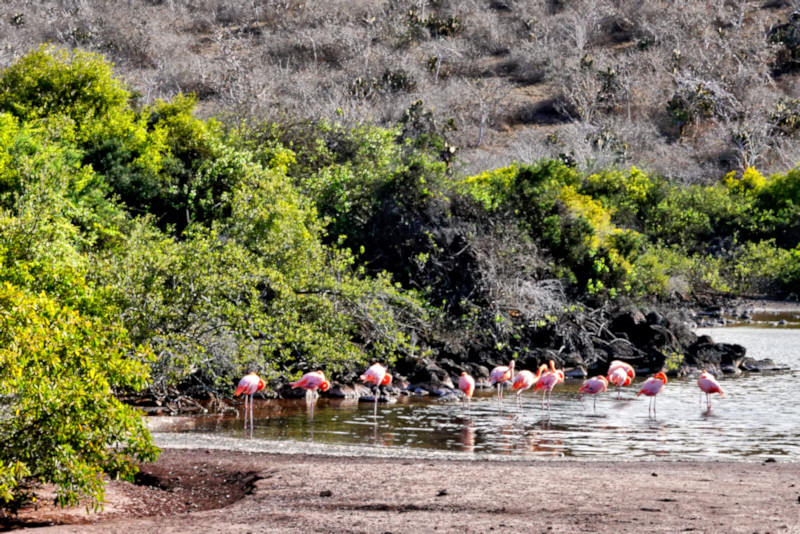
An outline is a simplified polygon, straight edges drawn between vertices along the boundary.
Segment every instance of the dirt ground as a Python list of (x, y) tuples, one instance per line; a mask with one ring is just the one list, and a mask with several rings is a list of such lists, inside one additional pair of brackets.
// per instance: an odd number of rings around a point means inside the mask
[(765, 533), (800, 532), (800, 464), (785, 462), (632, 462), (411, 460), (400, 458), (369, 458), (166, 449), (156, 464), (144, 467), (138, 484), (111, 483), (104, 512), (88, 515), (82, 510), (60, 511), (45, 507), (25, 512), (12, 528), (36, 529), (44, 532), (111, 533), (256, 532), (407, 533), (428, 532), (676, 532)]

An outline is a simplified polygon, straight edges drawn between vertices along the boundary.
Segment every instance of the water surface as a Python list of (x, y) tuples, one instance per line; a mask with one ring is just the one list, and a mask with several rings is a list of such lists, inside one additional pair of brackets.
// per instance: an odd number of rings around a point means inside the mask
[[(726, 393), (724, 400), (714, 395), (710, 412), (694, 378), (670, 380), (657, 399), (657, 415), (648, 414), (648, 398), (635, 396), (644, 377), (638, 377), (634, 385), (623, 389), (620, 401), (615, 391), (600, 395), (595, 413), (591, 398), (585, 398), (585, 411), (576, 397), (580, 381), (563, 383), (554, 389), (550, 412), (542, 411), (540, 394), (524, 393), (518, 408), (515, 395), (507, 391), (501, 412), (496, 397), (489, 392), (478, 392), (469, 413), (458, 403), (422, 397), (403, 397), (395, 404), (380, 404), (375, 418), (372, 404), (321, 398), (313, 405), (302, 400), (256, 401), (256, 424), (252, 435), (243, 433), (242, 420), (227, 414), (176, 418), (150, 418), (155, 433), (181, 433), (184, 442), (195, 437), (209, 443), (216, 439), (244, 447), (257, 443), (345, 447), (349, 450), (424, 451), (445, 451), (466, 458), (494, 455), (514, 457), (567, 457), (583, 459), (702, 459), (707, 460), (785, 458), (800, 457), (800, 410), (794, 409), (796, 371), (773, 374), (747, 373), (737, 377), (724, 376), (719, 380)], [(800, 346), (800, 330), (738, 327), (697, 331), (711, 335), (717, 341), (740, 343), (747, 347), (749, 357), (766, 358), (800, 369), (796, 347)]]

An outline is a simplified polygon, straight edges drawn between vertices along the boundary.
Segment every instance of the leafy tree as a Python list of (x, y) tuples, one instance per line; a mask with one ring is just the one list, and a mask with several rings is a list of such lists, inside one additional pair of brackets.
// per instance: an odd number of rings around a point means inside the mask
[(153, 461), (157, 453), (141, 418), (134, 410), (116, 399), (115, 393), (121, 389), (139, 390), (147, 378), (148, 350), (138, 349), (133, 351), (122, 328), (83, 315), (44, 296), (31, 296), (6, 282), (0, 286), (0, 433), (3, 445), (0, 449), (0, 507), (13, 509), (20, 505), (39, 483), (55, 483), (59, 505), (74, 505), (80, 500), (96, 505), (103, 500), (104, 474), (129, 478), (137, 471), (133, 460)]
[(78, 50), (71, 52), (48, 45), (44, 45), (38, 49), (24, 56), (5, 69), (0, 77), (0, 111), (6, 111), (25, 121), (60, 115), (67, 117), (75, 124), (80, 139), (87, 134), (96, 122), (106, 120), (127, 109), (129, 94), (123, 83), (113, 75), (111, 65), (100, 55)]

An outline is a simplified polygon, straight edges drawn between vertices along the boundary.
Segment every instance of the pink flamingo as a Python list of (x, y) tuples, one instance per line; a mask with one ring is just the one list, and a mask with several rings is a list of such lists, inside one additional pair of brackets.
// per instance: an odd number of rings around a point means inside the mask
[(579, 390), (578, 394), (578, 398), (583, 407), (582, 394), (589, 394), (594, 396), (594, 410), (596, 413), (596, 399), (598, 394), (606, 391), (608, 386), (608, 379), (603, 376), (596, 376), (585, 381)]
[(324, 392), (330, 388), (330, 382), (326, 378), (322, 370), (318, 370), (318, 371), (306, 373), (300, 380), (289, 384), (293, 388), (301, 388), (306, 390), (306, 396), (309, 397), (309, 391), (312, 396), (315, 395), (318, 389)]
[[(707, 371), (703, 371), (698, 380), (698, 385), (702, 391), (706, 394), (707, 402), (707, 408), (710, 412), (711, 407), (710, 404), (710, 394), (715, 393), (719, 393), (724, 399), (724, 393), (719, 384), (713, 375)], [(701, 397), (701, 403), (702, 401), (702, 395)]]
[[(309, 372), (302, 376), (300, 380), (290, 384), (292, 388), (301, 388), (307, 391), (305, 397), (307, 406), (310, 410), (310, 419), (313, 425), (315, 403), (316, 403), (317, 390), (326, 391), (330, 388), (330, 383), (326, 378), (323, 371), (319, 370), (314, 372)], [(313, 438), (313, 426), (312, 428), (312, 440)]]
[(633, 368), (630, 364), (617, 360), (613, 360), (610, 365), (607, 376), (607, 381), (618, 387), (618, 401), (621, 397), (621, 387), (630, 385), (635, 377), (635, 372)]
[(462, 372), (459, 382), (458, 387), (464, 394), (466, 401), (468, 412), (469, 413), (471, 409), (471, 398), (473, 395), (475, 387), (475, 379), (466, 372)]
[(544, 390), (542, 397), (542, 410), (544, 410), (545, 397), (547, 397), (547, 403), (548, 415), (550, 411), (550, 402), (553, 388), (558, 384), (564, 381), (564, 375), (563, 371), (555, 369), (554, 361), (550, 360), (549, 363), (549, 369), (544, 371), (537, 382), (535, 389), (535, 391)]
[(375, 402), (374, 413), (377, 417), (377, 408), (380, 392), (380, 385), (389, 385), (392, 381), (392, 377), (380, 363), (375, 363), (370, 367), (369, 367), (365, 373), (360, 376), (360, 380), (366, 382), (366, 383), (375, 385)]
[(253, 429), (253, 396), (256, 392), (265, 388), (265, 383), (256, 373), (252, 372), (241, 379), (233, 396), (235, 397), (243, 393), (245, 402), (244, 411), (244, 429), (247, 430), (248, 408), (248, 398), (249, 400), (249, 410), (250, 424), (251, 432)]
[(496, 367), (491, 371), (489, 381), (490, 385), (497, 385), (498, 403), (502, 406), (503, 395), (502, 395), (504, 383), (508, 381), (513, 381), (514, 377), (514, 371), (515, 363), (512, 359), (508, 366), (500, 366)]
[(524, 391), (537, 384), (543, 371), (547, 371), (547, 365), (543, 364), (538, 369), (535, 376), (531, 371), (525, 370), (520, 371), (516, 376), (511, 387), (512, 391), (516, 391), (517, 401), (518, 406), (521, 408), (521, 393)]
[(651, 404), (652, 406), (653, 417), (656, 415), (656, 406), (655, 397), (660, 393), (667, 381), (666, 375), (662, 372), (658, 372), (652, 377), (646, 380), (643, 384), (637, 396), (637, 397), (643, 394), (647, 396), (651, 397), (648, 412), (650, 415)]

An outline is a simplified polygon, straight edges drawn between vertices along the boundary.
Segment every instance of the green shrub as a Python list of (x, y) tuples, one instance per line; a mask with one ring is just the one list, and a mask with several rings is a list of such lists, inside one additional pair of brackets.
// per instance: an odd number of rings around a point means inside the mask
[(99, 55), (78, 50), (71, 52), (48, 45), (24, 56), (5, 69), (0, 76), (0, 111), (9, 112), (25, 121), (60, 115), (64, 115), (74, 122), (80, 138), (95, 121), (111, 118), (127, 108), (129, 95), (123, 83), (113, 75), (111, 65)]
[(114, 396), (118, 390), (140, 390), (147, 378), (148, 351), (131, 347), (123, 330), (114, 325), (99, 322), (58, 304), (46, 296), (30, 296), (12, 285), (2, 284), (0, 288), (0, 431), (3, 445), (0, 449), (0, 508), (16, 509), (35, 491), (38, 484), (51, 483), (56, 486), (57, 502), (62, 505), (73, 505), (83, 500), (89, 506), (95, 506), (103, 500), (104, 475), (129, 479), (137, 470), (133, 460), (153, 461), (157, 453), (142, 419), (135, 410), (119, 402)]

